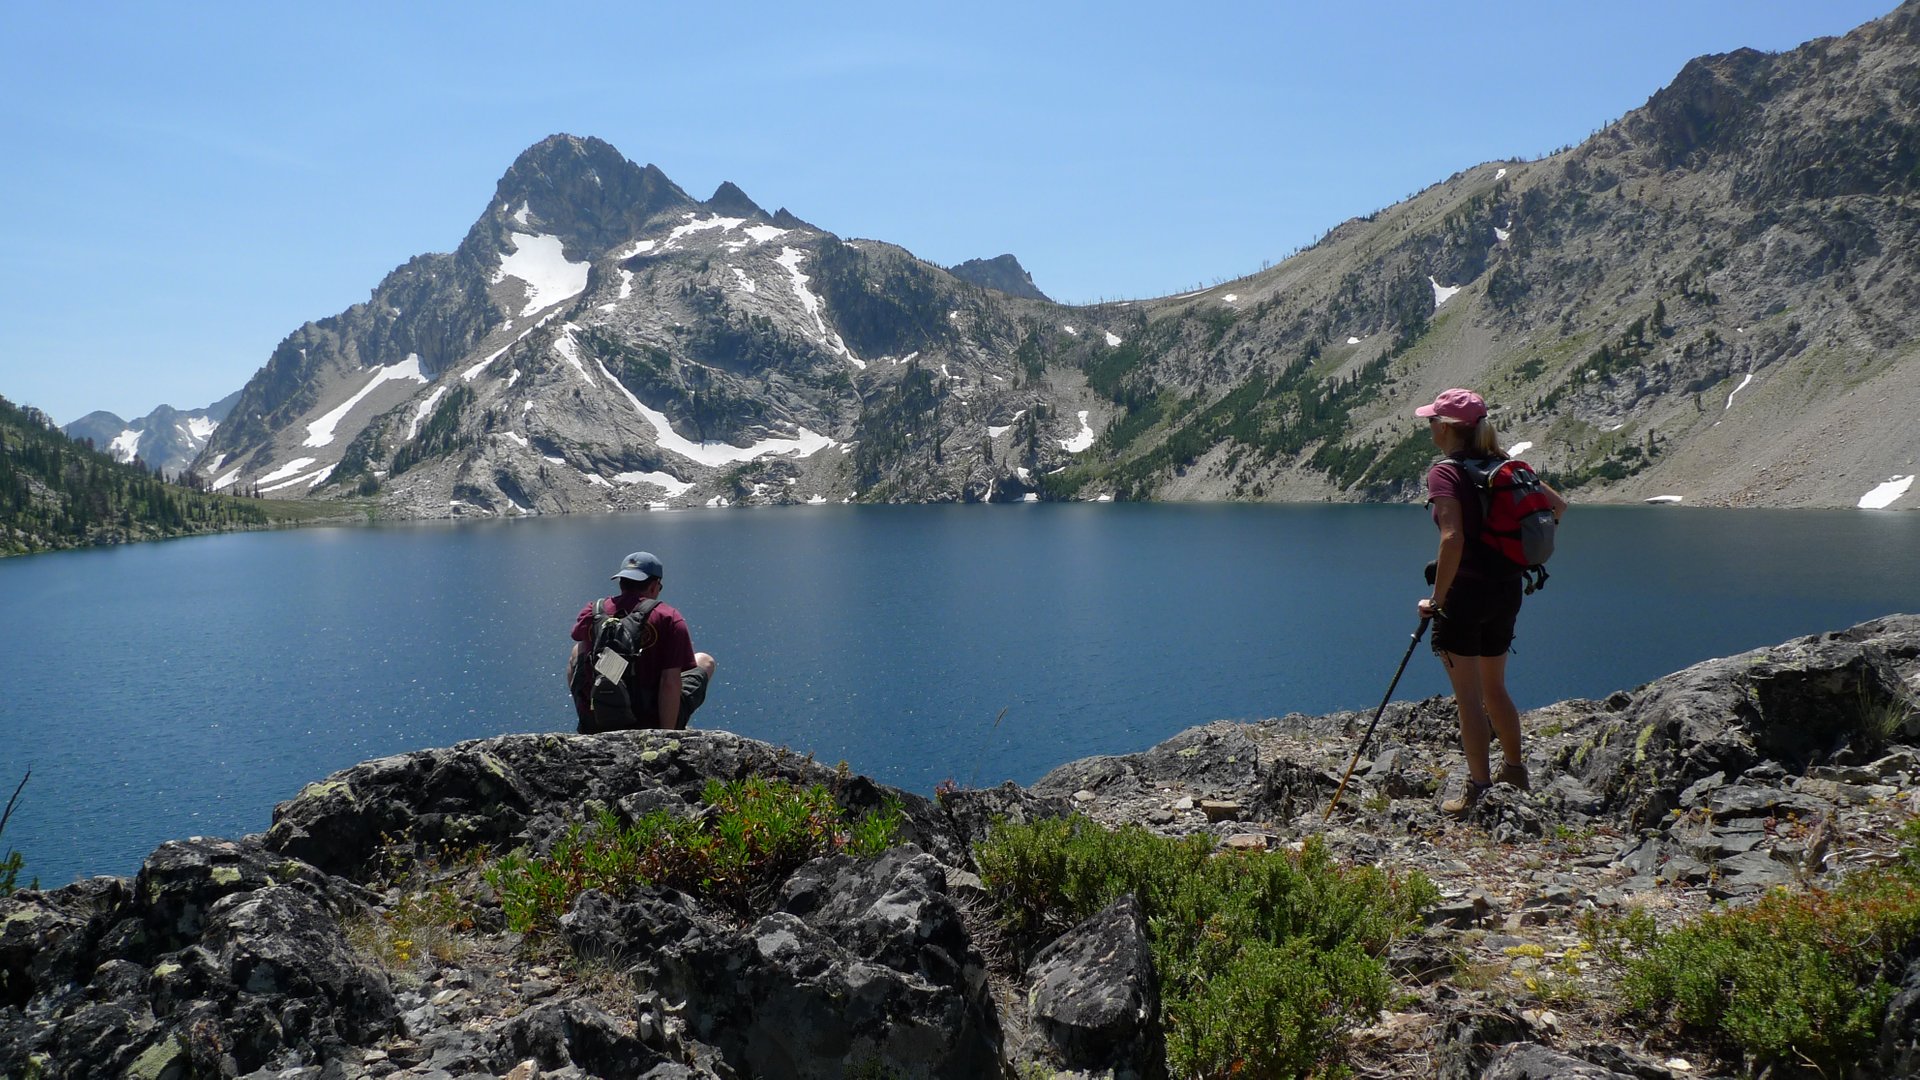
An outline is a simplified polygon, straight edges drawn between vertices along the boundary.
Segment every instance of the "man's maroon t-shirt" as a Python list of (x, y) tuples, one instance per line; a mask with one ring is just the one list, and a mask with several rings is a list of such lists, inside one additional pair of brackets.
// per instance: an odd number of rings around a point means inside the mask
[[(664, 602), (654, 607), (648, 618), (648, 625), (654, 632), (654, 643), (646, 648), (637, 662), (634, 678), (643, 686), (653, 686), (661, 671), (671, 667), (684, 671), (694, 667), (694, 653), (687, 624), (679, 612)], [(607, 599), (603, 609), (609, 614), (623, 616), (633, 611), (644, 598), (623, 593)], [(578, 615), (571, 636), (576, 641), (586, 641), (591, 631), (594, 604), (588, 603)]]

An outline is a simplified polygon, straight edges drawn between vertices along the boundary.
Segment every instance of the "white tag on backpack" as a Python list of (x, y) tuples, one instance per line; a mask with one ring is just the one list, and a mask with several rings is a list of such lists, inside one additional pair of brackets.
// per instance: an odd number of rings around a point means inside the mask
[(603, 650), (595, 665), (596, 672), (609, 681), (617, 683), (621, 680), (629, 665), (627, 659), (611, 649)]

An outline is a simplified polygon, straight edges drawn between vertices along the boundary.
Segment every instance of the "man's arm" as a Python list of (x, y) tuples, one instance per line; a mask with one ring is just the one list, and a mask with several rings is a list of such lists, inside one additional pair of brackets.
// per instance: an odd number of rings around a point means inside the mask
[(683, 669), (672, 667), (662, 669), (657, 692), (659, 728), (663, 730), (677, 730), (680, 726), (680, 711), (682, 687), (681, 675)]

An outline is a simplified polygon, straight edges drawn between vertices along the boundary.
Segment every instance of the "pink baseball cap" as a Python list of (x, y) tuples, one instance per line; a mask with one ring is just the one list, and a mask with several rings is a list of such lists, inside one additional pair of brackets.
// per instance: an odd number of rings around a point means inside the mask
[(1479, 395), (1469, 390), (1454, 387), (1440, 393), (1432, 403), (1415, 409), (1415, 415), (1421, 417), (1437, 417), (1447, 421), (1469, 426), (1476, 425), (1488, 412), (1487, 405)]

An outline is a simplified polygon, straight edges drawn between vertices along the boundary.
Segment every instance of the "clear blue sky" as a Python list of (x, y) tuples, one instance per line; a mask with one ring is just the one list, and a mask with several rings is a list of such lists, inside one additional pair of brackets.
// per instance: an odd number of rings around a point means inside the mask
[(132, 419), (163, 403), (198, 408), (240, 387), (290, 330), (364, 300), (383, 275), (417, 253), (452, 250), (484, 208), (499, 176), (523, 148), (556, 131), (600, 137), (704, 199), (722, 179), (841, 235), (887, 239), (941, 264), (1014, 252), (1050, 296), (1070, 302), (1161, 295), (1258, 270), (1349, 217), (1378, 209), (1480, 161), (1544, 155), (1641, 104), (1693, 56), (1748, 46), (1776, 52), (1887, 13), (1894, 0), (1614, 0), (1608, 3), (1231, 3), (1182, 9), (1163, 3), (642, 4), (0, 4), (0, 204), (8, 221), (0, 251), (0, 396), (44, 408), (62, 423), (98, 407)]

